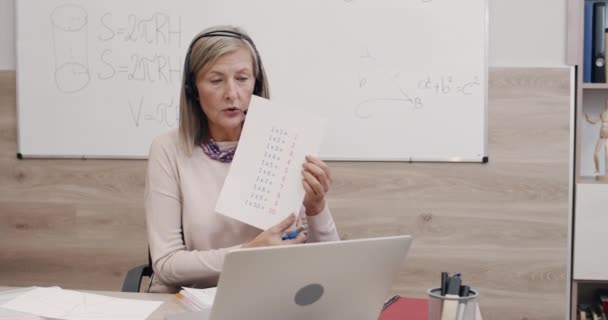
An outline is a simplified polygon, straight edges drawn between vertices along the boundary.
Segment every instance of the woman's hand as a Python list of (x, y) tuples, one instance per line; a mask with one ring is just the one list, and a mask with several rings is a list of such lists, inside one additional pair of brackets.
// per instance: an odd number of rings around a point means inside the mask
[(307, 216), (314, 216), (321, 212), (324, 208), (326, 203), (325, 200), (325, 195), (330, 189), (332, 181), (329, 167), (324, 162), (317, 158), (312, 156), (306, 156), (306, 161), (303, 165), (303, 185), (306, 192), (304, 200), (305, 212)]
[[(282, 240), (283, 235), (296, 229), (288, 230), (288, 229), (296, 219), (295, 215), (292, 213), (285, 219), (276, 225), (263, 232), (250, 242), (242, 245), (244, 246), (241, 247), (246, 248), (272, 246), (295, 244), (304, 243), (307, 238), (306, 232), (300, 232), (296, 238), (288, 240)], [(296, 228), (300, 227), (303, 221), (299, 218), (296, 224)]]

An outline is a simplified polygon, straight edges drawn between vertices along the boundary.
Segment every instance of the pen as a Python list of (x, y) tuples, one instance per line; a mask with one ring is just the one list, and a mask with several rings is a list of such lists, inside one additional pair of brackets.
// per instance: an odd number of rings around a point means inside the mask
[(449, 278), (448, 285), (447, 293), (443, 302), (441, 320), (455, 320), (457, 316), (458, 307), (459, 305), (458, 300), (460, 291), (461, 281), (460, 276), (453, 276)]
[(299, 228), (282, 236), (282, 240), (290, 240), (296, 238), (301, 232), (306, 230), (307, 229), (303, 226), (300, 226)]
[[(464, 316), (466, 308), (466, 300), (461, 300), (458, 305), (457, 313), (457, 317), (456, 320), (464, 320)], [(466, 297), (469, 295), (470, 287), (466, 285), (460, 287), (460, 297)]]
[(449, 276), (450, 275), (446, 272), (442, 272), (441, 275), (441, 295), (444, 296), (447, 292), (447, 288)]

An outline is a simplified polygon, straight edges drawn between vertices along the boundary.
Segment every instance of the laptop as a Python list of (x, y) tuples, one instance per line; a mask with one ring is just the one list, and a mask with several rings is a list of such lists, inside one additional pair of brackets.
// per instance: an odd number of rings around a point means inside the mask
[(384, 301), (387, 297), (412, 242), (412, 236), (398, 236), (301, 244), (301, 245), (253, 248), (236, 250), (227, 254), (219, 281), (215, 300), (208, 317), (209, 320), (244, 319), (286, 319), (295, 320), (326, 319), (377, 320)]

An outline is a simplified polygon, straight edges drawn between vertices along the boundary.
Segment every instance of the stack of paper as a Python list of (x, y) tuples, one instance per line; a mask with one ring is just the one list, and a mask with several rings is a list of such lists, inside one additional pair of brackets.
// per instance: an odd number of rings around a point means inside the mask
[[(33, 289), (18, 293), (11, 299), (0, 304), (0, 309), (4, 309), (42, 317), (71, 320), (90, 319), (141, 319), (145, 319), (164, 302), (160, 301), (147, 301), (117, 298), (68, 290), (64, 290), (58, 287), (43, 288), (35, 287)], [(25, 318), (28, 319), (40, 319), (36, 317)]]
[(209, 288), (205, 289), (199, 289), (183, 287), (181, 291), (176, 294), (178, 301), (187, 309), (193, 311), (202, 311), (208, 309), (210, 309), (213, 304), (215, 298), (216, 292), (216, 287)]

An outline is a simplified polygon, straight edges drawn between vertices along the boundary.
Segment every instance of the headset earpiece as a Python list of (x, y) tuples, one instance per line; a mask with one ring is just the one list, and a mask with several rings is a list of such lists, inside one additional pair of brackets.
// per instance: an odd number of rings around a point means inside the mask
[[(261, 72), (262, 71), (258, 71), (258, 75), (256, 76), (253, 93), (254, 95), (262, 97), (262, 79)], [(259, 69), (261, 70), (261, 68)]]
[(190, 99), (195, 100), (198, 96), (197, 89), (196, 91), (195, 85), (192, 80), (193, 80), (194, 76), (190, 73), (186, 79), (184, 86), (186, 96)]
[(187, 99), (196, 100), (197, 94), (195, 87), (194, 80), (193, 81), (194, 76), (192, 72), (189, 71), (190, 67), (190, 57), (192, 45), (201, 38), (197, 38), (190, 46), (186, 55), (183, 70), (184, 73), (188, 72), (187, 73), (184, 80), (184, 88)]

